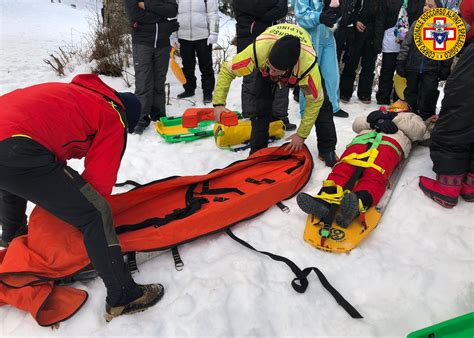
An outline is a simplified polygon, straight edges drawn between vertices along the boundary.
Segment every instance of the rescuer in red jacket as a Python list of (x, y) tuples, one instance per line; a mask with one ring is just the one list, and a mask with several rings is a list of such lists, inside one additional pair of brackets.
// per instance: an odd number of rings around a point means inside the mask
[[(75, 76), (71, 83), (45, 83), (13, 91), (0, 97), (0, 221), (4, 246), (17, 236), (26, 233), (26, 209), (27, 201), (33, 202), (62, 220), (76, 227), (82, 232), (86, 250), (94, 267), (102, 278), (107, 289), (106, 320), (119, 315), (143, 310), (155, 304), (162, 297), (164, 290), (162, 284), (139, 285), (135, 283), (123, 259), (120, 244), (114, 229), (110, 207), (104, 196), (111, 194), (126, 144), (127, 128), (131, 133), (138, 122), (141, 106), (136, 96), (131, 93), (118, 93), (91, 73)], [(84, 159), (85, 170), (81, 175), (65, 164), (71, 158)]]

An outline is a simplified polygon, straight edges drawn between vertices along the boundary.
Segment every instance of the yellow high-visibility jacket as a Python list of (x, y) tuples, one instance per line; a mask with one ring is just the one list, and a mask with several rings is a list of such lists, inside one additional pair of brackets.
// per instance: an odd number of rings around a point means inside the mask
[[(293, 74), (300, 78), (303, 74), (314, 62), (316, 57), (316, 53), (311, 42), (311, 36), (301, 27), (291, 24), (279, 24), (270, 27), (257, 37), (256, 42), (256, 53), (258, 64), (260, 71), (264, 70), (267, 64), (270, 51), (276, 41), (286, 35), (292, 35), (298, 37), (301, 43), (301, 48), (299, 60), (293, 69)], [(254, 70), (255, 66), (253, 43), (245, 49), (233, 57), (232, 61), (223, 63), (220, 71), (214, 93), (213, 101), (213, 105), (225, 105), (229, 89), (232, 81), (237, 77), (250, 75)], [(307, 102), (303, 118), (296, 133), (303, 138), (307, 138), (318, 115), (324, 99), (324, 95), (321, 82), (321, 76), (317, 62), (309, 72), (298, 83), (305, 96)]]

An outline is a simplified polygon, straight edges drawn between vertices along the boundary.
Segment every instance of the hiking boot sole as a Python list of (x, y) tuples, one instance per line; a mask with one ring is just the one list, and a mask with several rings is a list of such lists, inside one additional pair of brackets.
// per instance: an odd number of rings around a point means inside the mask
[(340, 209), (340, 213), (336, 217), (336, 222), (339, 226), (343, 228), (347, 228), (353, 221), (359, 213), (359, 201), (358, 196), (354, 193), (350, 193), (344, 197), (341, 202)]
[(297, 195), (297, 203), (301, 210), (308, 214), (310, 214), (315, 216), (320, 219), (325, 217), (328, 213), (329, 209), (324, 205), (323, 204), (318, 202), (319, 201), (310, 195), (305, 193), (301, 193)]

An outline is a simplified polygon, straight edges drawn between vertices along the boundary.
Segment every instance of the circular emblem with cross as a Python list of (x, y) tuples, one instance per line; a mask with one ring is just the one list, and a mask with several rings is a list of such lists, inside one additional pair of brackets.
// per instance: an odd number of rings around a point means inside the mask
[(465, 42), (466, 36), (466, 28), (463, 21), (457, 13), (451, 10), (444, 8), (437, 8), (424, 12), (416, 22), (414, 29), (414, 41), (419, 51), (428, 58), (435, 60), (446, 60), (455, 56), (462, 48)]

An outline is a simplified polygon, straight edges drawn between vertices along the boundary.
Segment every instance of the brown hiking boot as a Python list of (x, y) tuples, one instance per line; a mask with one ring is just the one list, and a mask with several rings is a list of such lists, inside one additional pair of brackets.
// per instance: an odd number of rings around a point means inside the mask
[(124, 305), (118, 306), (113, 307), (108, 304), (106, 306), (106, 311), (105, 318), (106, 322), (110, 322), (114, 318), (126, 314), (131, 314), (143, 311), (154, 305), (161, 299), (164, 294), (164, 288), (161, 284), (157, 283), (156, 284), (138, 285), (143, 292), (142, 296)]

